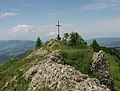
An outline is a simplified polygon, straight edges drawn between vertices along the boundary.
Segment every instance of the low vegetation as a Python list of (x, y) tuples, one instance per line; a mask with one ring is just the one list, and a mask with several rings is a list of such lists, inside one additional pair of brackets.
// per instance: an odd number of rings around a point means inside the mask
[[(93, 51), (94, 53), (93, 47), (87, 45), (85, 41), (79, 36), (80, 35), (76, 33), (73, 33), (69, 34), (65, 34), (62, 41), (55, 41), (58, 43), (55, 45), (51, 47), (53, 48), (48, 48), (47, 46), (48, 43), (45, 44), (47, 45), (44, 45), (41, 47), (50, 51), (58, 49), (62, 52), (65, 63), (66, 64), (70, 65), (74, 67), (81, 72), (87, 74), (92, 77), (94, 77), (94, 76), (90, 70), (90, 68), (92, 61)], [(37, 64), (46, 57), (36, 56), (29, 59), (25, 59), (27, 58), (25, 57), (19, 59), (16, 59), (8, 61), (1, 65), (0, 66), (0, 87), (1, 91), (26, 91), (27, 87), (28, 89), (28, 85), (30, 81), (31, 80), (25, 80), (22, 75), (24, 75), (22, 74), (31, 67)], [(119, 91), (120, 91), (120, 68), (119, 64), (120, 60), (118, 58), (116, 62), (116, 57), (114, 54), (114, 56), (109, 53), (109, 52), (105, 54), (107, 54), (110, 66), (110, 71), (112, 76), (114, 77), (115, 81), (115, 88)], [(39, 88), (35, 91), (52, 91), (48, 88)], [(6, 83), (8, 85), (5, 87)], [(76, 38), (75, 40), (73, 39)]]

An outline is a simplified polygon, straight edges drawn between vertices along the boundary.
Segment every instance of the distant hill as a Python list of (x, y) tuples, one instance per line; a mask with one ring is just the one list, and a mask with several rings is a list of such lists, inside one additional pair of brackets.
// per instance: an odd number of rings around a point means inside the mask
[[(109, 47), (120, 47), (120, 37), (118, 38), (93, 38), (96, 39), (98, 43), (102, 46)], [(91, 40), (86, 40), (88, 44), (91, 44), (93, 39), (89, 39)]]
[(8, 59), (13, 57), (17, 57), (21, 56), (25, 54), (30, 50), (34, 48), (35, 44), (35, 42), (33, 41), (28, 41), (14, 40), (6, 40), (8, 41), (4, 40), (0, 40), (0, 63)]
[[(91, 70), (91, 65), (93, 61), (93, 50), (89, 45), (81, 46), (83, 47), (75, 46), (70, 46), (68, 42), (62, 41), (57, 41), (51, 40), (53, 41), (47, 41), (47, 43), (39, 48), (35, 50), (31, 51), (31, 53), (27, 55), (26, 54), (24, 58), (17, 59), (13, 59), (4, 63), (3, 65), (0, 65), (0, 85), (1, 91), (27, 91), (25, 90), (34, 91), (53, 91), (58, 89), (58, 91), (75, 91), (76, 89), (80, 91), (84, 90), (86, 91), (90, 91), (94, 89), (94, 91), (109, 91), (107, 90), (98, 90), (102, 87), (97, 79), (94, 78), (96, 77), (94, 74)], [(99, 65), (96, 60), (95, 64), (97, 63), (98, 66), (100, 65), (103, 67), (96, 67), (95, 65), (95, 68), (100, 69), (98, 68), (108, 67), (106, 68), (110, 70), (110, 76), (111, 74), (114, 79), (114, 81), (115, 91), (120, 91), (120, 67), (119, 58), (117, 62), (115, 54), (114, 56), (109, 53), (105, 53), (104, 60), (105, 61), (100, 64)], [(107, 60), (106, 62), (105, 60), (107, 56), (109, 63), (109, 65), (107, 63), (107, 66), (101, 65), (101, 64), (105, 62), (106, 64)], [(101, 58), (95, 58), (100, 60), (101, 63)], [(97, 89), (97, 85), (99, 85), (99, 89)], [(103, 52), (100, 52), (98, 53), (102, 53), (103, 56)], [(85, 73), (86, 74), (88, 75), (86, 77)], [(91, 77), (93, 78), (95, 79), (91, 79)], [(108, 66), (111, 68), (109, 69)], [(101, 72), (103, 73), (102, 69)], [(106, 88), (105, 85), (104, 88)], [(88, 77), (89, 74), (89, 79)]]

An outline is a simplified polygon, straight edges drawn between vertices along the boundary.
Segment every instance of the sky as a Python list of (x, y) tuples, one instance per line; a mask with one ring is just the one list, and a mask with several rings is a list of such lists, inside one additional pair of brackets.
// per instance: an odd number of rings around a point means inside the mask
[(56, 25), (59, 19), (61, 25), (60, 30), (61, 37), (62, 37), (64, 33), (68, 32), (69, 33), (74, 32), (78, 32), (84, 39), (88, 39), (104, 37), (120, 37), (120, 0), (0, 0), (0, 40), (36, 40), (38, 36), (39, 37), (44, 41), (51, 39), (55, 39), (57, 35), (57, 29)]

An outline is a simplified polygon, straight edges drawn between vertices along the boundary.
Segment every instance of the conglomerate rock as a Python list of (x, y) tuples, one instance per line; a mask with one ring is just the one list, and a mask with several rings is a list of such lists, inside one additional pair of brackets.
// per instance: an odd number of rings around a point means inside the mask
[[(56, 50), (57, 51), (54, 51), (50, 54), (48, 55), (48, 59), (44, 60), (38, 64), (39, 65), (34, 66), (27, 71), (23, 76), (26, 78), (24, 79), (31, 79), (31, 81), (28, 87), (27, 91), (32, 91), (36, 89), (36, 88), (43, 87), (48, 87), (52, 89), (54, 90), (52, 91), (56, 91), (60, 89), (62, 91), (110, 91), (110, 89), (108, 89), (105, 85), (101, 85), (99, 81), (95, 78), (91, 78), (87, 75), (86, 74), (82, 74), (82, 73), (76, 70), (75, 69), (75, 68), (68, 65), (63, 65), (62, 56), (61, 57), (60, 51)], [(61, 60), (62, 62), (60, 62)], [(51, 57), (52, 56), (54, 57)]]
[(105, 54), (101, 49), (99, 52), (95, 52), (93, 55), (93, 61), (91, 69), (95, 75), (98, 80), (99, 80), (101, 84), (107, 85), (110, 89), (113, 89), (114, 87), (114, 83), (112, 82), (114, 82), (112, 77), (111, 77), (109, 69), (109, 65), (108, 60)]

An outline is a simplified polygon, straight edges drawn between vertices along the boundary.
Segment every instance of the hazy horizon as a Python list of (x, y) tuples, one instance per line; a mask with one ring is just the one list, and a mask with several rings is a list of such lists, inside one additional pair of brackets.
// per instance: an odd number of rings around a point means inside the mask
[(57, 34), (57, 29), (56, 25), (58, 20), (59, 20), (61, 25), (60, 30), (61, 35), (62, 35), (66, 32), (70, 33), (71, 32), (78, 32), (86, 41), (86, 39), (99, 38), (109, 38), (120, 37), (120, 0), (93, 0), (81, 0), (77, 1), (69, 0), (52, 0), (51, 2), (48, 0), (35, 0), (37, 1), (29, 0), (10, 0), (6, 1), (0, 1), (0, 40), (35, 40), (38, 36), (43, 40), (45, 41), (51, 39), (55, 39)]
[[(34, 40), (24, 39), (5, 39), (1, 40), (0, 38), (0, 41), (36, 41), (37, 40), (37, 36)], [(112, 39), (116, 38), (114, 39), (119, 38), (120, 38), (120, 37), (96, 37), (97, 38), (84, 39), (85, 40), (100, 39), (111, 39), (112, 38)], [(44, 43), (45, 42), (52, 39), (56, 39), (56, 37), (53, 38), (44, 40), (43, 41), (41, 37), (41, 39)], [(61, 37), (63, 37), (62, 35)]]

